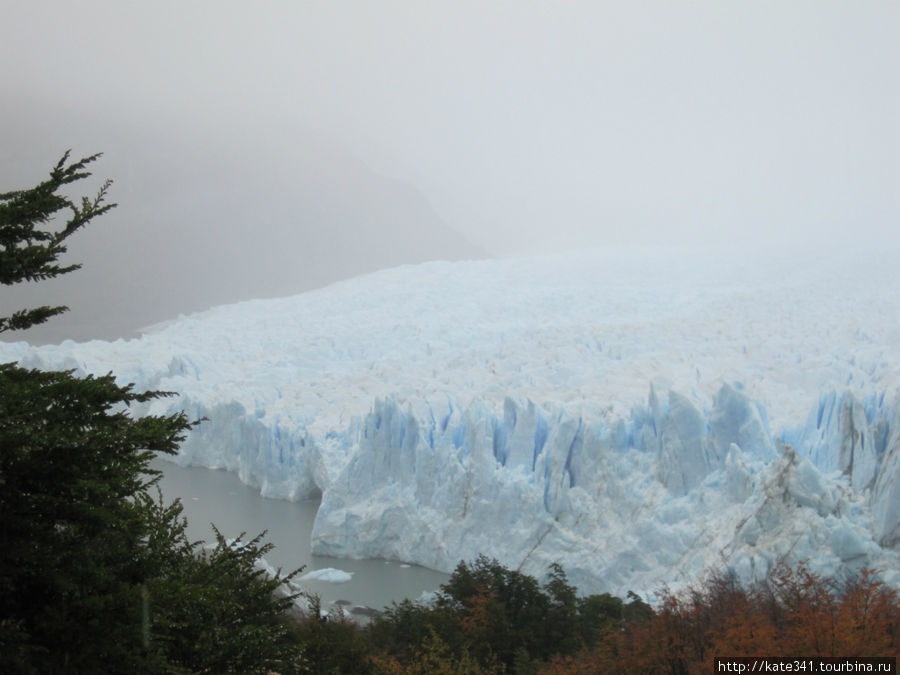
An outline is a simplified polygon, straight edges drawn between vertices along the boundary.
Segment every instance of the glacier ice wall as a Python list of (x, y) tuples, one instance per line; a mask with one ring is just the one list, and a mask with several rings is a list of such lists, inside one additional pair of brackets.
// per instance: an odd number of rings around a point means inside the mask
[(806, 559), (822, 574), (875, 565), (900, 587), (900, 342), (898, 272), (892, 259), (784, 255), (755, 260), (692, 252), (611, 250), (553, 257), (470, 263), (435, 263), (380, 272), (298, 296), (221, 307), (153, 328), (139, 340), (32, 347), (23, 343), (0, 343), (0, 360), (85, 373), (115, 372), (121, 382), (178, 393), (135, 412), (182, 410), (205, 421), (190, 433), (175, 461), (231, 470), (266, 496), (285, 499), (322, 498), (313, 534), (314, 552), (341, 556), (395, 558), (449, 571), (459, 560), (483, 553), (535, 575), (558, 561), (583, 591), (646, 591), (691, 580), (725, 565), (747, 580), (763, 577), (778, 563)]
[(868, 564), (896, 570), (897, 556), (878, 542), (884, 526), (875, 516), (893, 497), (853, 489), (851, 467), (846, 467), (844, 480), (817, 468), (807, 456), (822, 452), (822, 444), (806, 446), (802, 455), (788, 445), (776, 450), (764, 429), (757, 405), (731, 385), (723, 385), (707, 415), (674, 390), (662, 395), (652, 388), (647, 405), (636, 407), (629, 419), (589, 420), (507, 398), (501, 416), (476, 403), (463, 409), (445, 402), (418, 412), (391, 399), (378, 401), (366, 417), (352, 457), (324, 495), (313, 533), (315, 552), (328, 555), (400, 558), (447, 571), (460, 559), (485, 553), (516, 569), (540, 575), (552, 562), (560, 562), (583, 590), (612, 591), (628, 586), (649, 590), (662, 584), (691, 580), (716, 567), (729, 566), (748, 581), (765, 577), (778, 563), (814, 559), (816, 569), (836, 575), (844, 568)]

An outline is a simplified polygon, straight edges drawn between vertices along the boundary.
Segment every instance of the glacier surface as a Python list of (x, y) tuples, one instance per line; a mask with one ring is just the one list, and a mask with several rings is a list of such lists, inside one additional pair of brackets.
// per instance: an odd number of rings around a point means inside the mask
[(189, 433), (176, 462), (229, 470), (273, 499), (322, 498), (312, 535), (315, 554), (397, 559), (446, 571), (480, 553), (536, 576), (558, 561), (582, 592), (652, 593), (666, 583), (673, 589), (727, 566), (746, 581), (762, 578), (779, 563), (806, 560), (815, 571), (830, 575), (874, 565), (893, 586), (900, 586), (900, 278), (895, 255), (797, 252), (738, 256), (717, 251), (612, 249), (544, 257), (406, 266), (360, 277), (294, 297), (228, 305), (158, 325), (136, 340), (33, 347), (25, 343), (0, 343), (0, 361), (95, 374), (113, 371), (120, 382), (178, 393), (137, 412), (181, 411), (208, 419)]

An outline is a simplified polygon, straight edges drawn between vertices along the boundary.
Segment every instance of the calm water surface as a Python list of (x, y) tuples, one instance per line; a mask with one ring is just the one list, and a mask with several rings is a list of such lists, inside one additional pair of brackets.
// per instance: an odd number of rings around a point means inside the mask
[(276, 545), (265, 557), (270, 564), (288, 571), (302, 565), (306, 567), (301, 575), (316, 569), (335, 568), (354, 574), (350, 581), (338, 584), (322, 581), (301, 581), (304, 590), (318, 595), (325, 606), (337, 603), (381, 609), (405, 598), (417, 599), (422, 592), (435, 590), (450, 577), (446, 574), (421, 567), (393, 561), (341, 559), (311, 554), (311, 533), (319, 501), (293, 502), (263, 498), (257, 491), (241, 483), (235, 475), (225, 471), (194, 467), (183, 467), (157, 458), (151, 465), (164, 473), (160, 485), (166, 502), (181, 498), (188, 523), (187, 534), (193, 540), (215, 541), (215, 537), (210, 524), (215, 524), (225, 537), (236, 537), (244, 531), (249, 539), (264, 530), (268, 531), (265, 540)]

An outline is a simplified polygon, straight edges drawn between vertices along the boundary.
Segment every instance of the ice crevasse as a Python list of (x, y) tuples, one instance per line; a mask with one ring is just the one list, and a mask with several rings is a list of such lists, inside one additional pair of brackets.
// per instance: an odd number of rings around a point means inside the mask
[(807, 560), (814, 570), (829, 575), (875, 566), (889, 583), (900, 588), (900, 306), (898, 274), (891, 255), (727, 256), (718, 252), (607, 249), (560, 256), (418, 265), (387, 270), (289, 298), (244, 302), (173, 320), (134, 340), (32, 347), (24, 343), (0, 343), (0, 359), (40, 368), (71, 368), (81, 373), (115, 373), (120, 382), (178, 393), (136, 412), (184, 410), (189, 416), (208, 418), (188, 435), (176, 462), (229, 469), (271, 498), (322, 499), (313, 532), (314, 553), (397, 559), (447, 571), (481, 553), (539, 577), (553, 561), (561, 564), (582, 592), (644, 592), (695, 580), (714, 570), (730, 568), (746, 581), (762, 578), (780, 564)]

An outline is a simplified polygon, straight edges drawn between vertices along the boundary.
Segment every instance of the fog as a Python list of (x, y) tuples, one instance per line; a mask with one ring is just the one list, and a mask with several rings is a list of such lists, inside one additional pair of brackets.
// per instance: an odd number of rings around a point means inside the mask
[(5, 3), (0, 38), (3, 79), (0, 136), (0, 191), (36, 184), (68, 147), (77, 157), (103, 150), (95, 178), (114, 178), (112, 197), (120, 206), (72, 240), (71, 257), (86, 266), (63, 282), (4, 293), (1, 314), (26, 301), (66, 302), (73, 310), (57, 332), (2, 337), (41, 339), (116, 337), (147, 323), (222, 302), (291, 293), (390, 265), (431, 259), (513, 255), (609, 244), (713, 244), (739, 247), (882, 246), (895, 243), (900, 207), (900, 93), (900, 3), (815, 0), (786, 2), (278, 2), (79, 2), (31, 0)]

